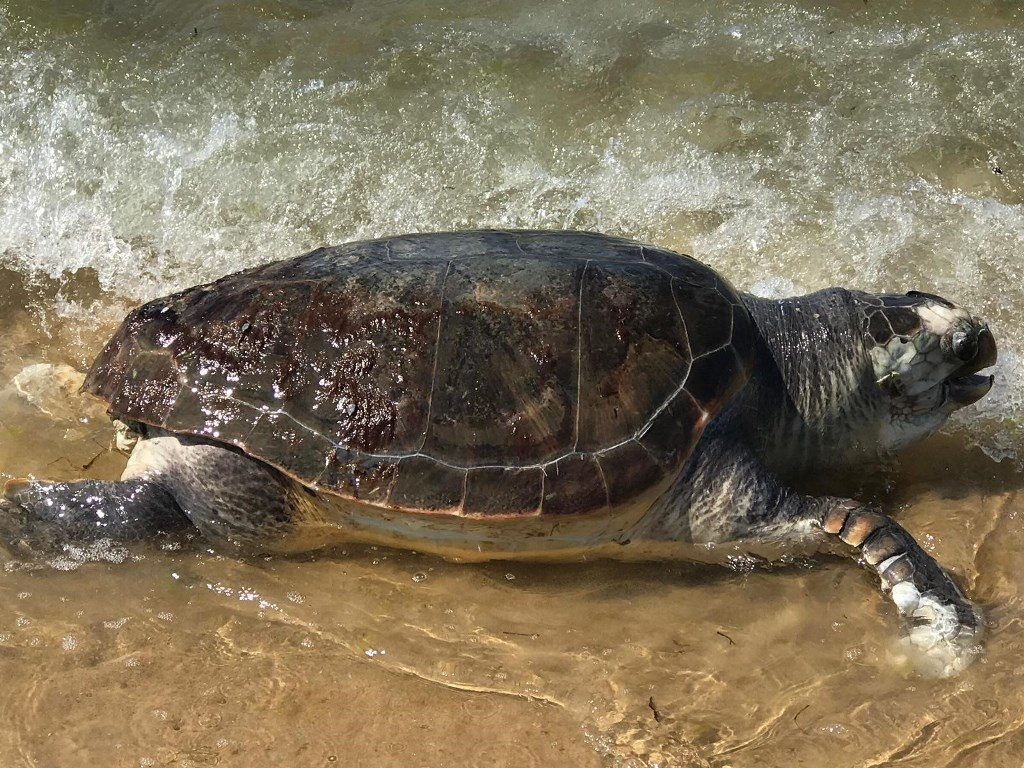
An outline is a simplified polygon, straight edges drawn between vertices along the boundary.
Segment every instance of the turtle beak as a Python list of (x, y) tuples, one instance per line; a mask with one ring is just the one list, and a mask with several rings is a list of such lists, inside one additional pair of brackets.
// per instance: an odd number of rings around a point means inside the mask
[(978, 401), (988, 394), (994, 382), (994, 375), (983, 375), (974, 374), (950, 379), (947, 383), (947, 398), (959, 407), (964, 407)]
[[(989, 393), (994, 381), (994, 375), (979, 375), (978, 372), (995, 364), (997, 360), (997, 350), (995, 342), (987, 324), (982, 324), (977, 334), (975, 348), (963, 367), (955, 375), (947, 380), (947, 398), (960, 408), (975, 403)], [(957, 339), (953, 339), (954, 351), (957, 351)]]

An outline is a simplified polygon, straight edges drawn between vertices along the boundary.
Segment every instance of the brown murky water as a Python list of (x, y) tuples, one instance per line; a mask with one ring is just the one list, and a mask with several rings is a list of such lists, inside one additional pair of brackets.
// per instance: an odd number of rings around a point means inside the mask
[(993, 395), (881, 476), (823, 479), (823, 486), (857, 492), (891, 510), (985, 607), (990, 628), (984, 657), (954, 680), (915, 678), (894, 662), (896, 615), (869, 575), (841, 560), (716, 569), (674, 563), (458, 566), (413, 553), (354, 547), (308, 558), (243, 562), (193, 546), (179, 549), (95, 547), (34, 565), (4, 556), (0, 587), (0, 766), (376, 766), (407, 765), (1020, 766), (1024, 752), (1024, 500), (1021, 475), (1024, 209), (1024, 30), (1015, 4), (869, 3), (491, 3), (342, 5), (308, 0), (114, 4), (85, 0), (45, 4), (0, 0), (0, 477), (116, 477), (123, 465), (103, 415), (74, 395), (74, 383), (127, 307), (163, 292), (320, 244), (401, 231), (493, 225), (590, 227), (646, 239), (705, 258), (743, 287), (776, 294), (838, 283), (869, 289), (917, 288), (950, 295), (991, 320), (1002, 348)]

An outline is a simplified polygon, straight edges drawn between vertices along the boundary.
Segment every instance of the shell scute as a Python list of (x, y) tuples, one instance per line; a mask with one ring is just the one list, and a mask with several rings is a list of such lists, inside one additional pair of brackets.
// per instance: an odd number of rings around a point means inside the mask
[(575, 424), (576, 359), (564, 351), (576, 348), (578, 331), (577, 270), (526, 257), (498, 256), (453, 262), (444, 286), (444, 303), (438, 336), (435, 373), (429, 399), (430, 422), (421, 450), (432, 455), (441, 455), (458, 464), (500, 464), (544, 461), (563, 453)]
[(484, 467), (469, 470), (466, 482), (466, 492), (462, 513), (468, 516), (527, 515), (536, 513), (540, 508), (544, 482), (544, 473), (540, 467)]
[(706, 410), (713, 413), (718, 411), (723, 403), (732, 397), (741, 384), (722, 387), (723, 382), (736, 382), (744, 368), (744, 361), (739, 358), (732, 346), (725, 346), (695, 359), (686, 383), (686, 389), (698, 403), (702, 403)]
[(657, 271), (640, 264), (611, 264), (590, 262), (585, 271), (581, 293), (581, 341), (579, 351), (579, 412), (576, 450), (597, 451), (641, 430), (651, 415), (652, 403), (662, 403), (686, 380), (690, 362), (690, 352), (685, 325), (674, 310), (670, 283)]
[(396, 475), (388, 501), (393, 506), (409, 509), (420, 509), (430, 512), (446, 512), (454, 514), (460, 511), (465, 493), (468, 470), (451, 467), (427, 456), (404, 457), (398, 464)]
[(260, 415), (250, 433), (243, 438), (242, 442), (247, 445), (264, 445), (275, 441), (281, 448), (277, 463), (281, 469), (294, 476), (308, 478), (311, 482), (323, 472), (327, 456), (333, 448), (329, 440), (308, 426), (301, 425), (285, 412), (268, 412)]
[(581, 508), (596, 510), (607, 509), (609, 505), (608, 492), (598, 461), (592, 454), (574, 453), (561, 458), (545, 469), (544, 492), (542, 510), (544, 514), (554, 515), (575, 514)]
[(600, 465), (601, 471), (607, 483), (609, 504), (614, 505), (629, 501), (642, 492), (655, 486), (665, 477), (665, 471), (647, 450), (635, 440), (631, 439), (623, 444), (597, 454), (596, 458)]
[(677, 310), (687, 330), (691, 355), (696, 358), (710, 351), (728, 345), (732, 338), (733, 304), (715, 288), (696, 288), (691, 284), (672, 279), (671, 283), (673, 296)]
[(687, 454), (692, 450), (692, 437), (700, 431), (694, 429), (694, 424), (700, 424), (706, 419), (706, 412), (686, 389), (681, 389), (650, 421), (638, 438), (640, 443), (658, 462), (662, 466), (670, 469), (681, 451)]
[(316, 486), (326, 488), (358, 500), (376, 504), (381, 504), (385, 502), (392, 490), (397, 474), (398, 460), (369, 457), (361, 453), (344, 449), (336, 448), (330, 451), (326, 459), (326, 465), (315, 481)]
[(877, 345), (885, 345), (891, 339), (894, 334), (892, 329), (883, 311), (874, 311), (868, 316), (867, 325), (867, 331)]

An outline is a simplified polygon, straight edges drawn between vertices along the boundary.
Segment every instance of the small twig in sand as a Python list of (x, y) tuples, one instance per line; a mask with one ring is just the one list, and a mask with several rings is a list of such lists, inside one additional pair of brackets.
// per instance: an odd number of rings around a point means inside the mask
[(648, 706), (651, 710), (654, 718), (656, 722), (661, 723), (663, 719), (663, 716), (661, 712), (657, 707), (653, 698), (651, 695), (648, 702)]
[(79, 465), (71, 461), (71, 459), (65, 456), (61, 456), (48, 463), (47, 468), (61, 462), (65, 462), (71, 467), (79, 471), (85, 471), (91, 468), (97, 459), (109, 451), (109, 449), (93, 441), (96, 445), (100, 447), (100, 451), (95, 454), (84, 465)]

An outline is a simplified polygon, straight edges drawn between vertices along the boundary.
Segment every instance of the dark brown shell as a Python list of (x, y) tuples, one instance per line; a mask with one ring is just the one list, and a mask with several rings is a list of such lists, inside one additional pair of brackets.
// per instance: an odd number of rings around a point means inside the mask
[(314, 488), (384, 507), (472, 516), (496, 515), (577, 514), (618, 508), (678, 472), (706, 425), (748, 378), (752, 355), (752, 321), (733, 288), (709, 268), (691, 258), (622, 239), (589, 233), (481, 231), (416, 235), (342, 245), (235, 274), (147, 304), (131, 313), (92, 367), (84, 388), (109, 402), (113, 415), (232, 444)]

